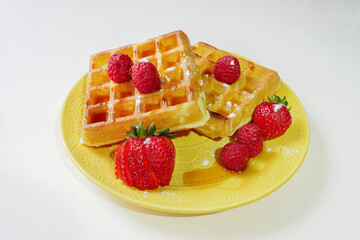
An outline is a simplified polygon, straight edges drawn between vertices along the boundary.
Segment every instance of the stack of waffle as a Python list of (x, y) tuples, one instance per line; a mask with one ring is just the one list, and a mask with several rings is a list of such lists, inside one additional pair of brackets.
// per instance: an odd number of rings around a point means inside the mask
[[(139, 43), (102, 52), (92, 55), (90, 61), (90, 67), (87, 79), (87, 87), (82, 134), (82, 142), (89, 146), (101, 146), (116, 143), (123, 140), (131, 129), (129, 124), (136, 125), (143, 121), (143, 125), (147, 127), (154, 122), (159, 129), (169, 128), (173, 131), (188, 129), (193, 129), (211, 138), (230, 136), (243, 125), (251, 120), (251, 116), (256, 106), (269, 96), (273, 95), (281, 86), (280, 78), (276, 72), (266, 68), (235, 55), (239, 60), (241, 71), (240, 78), (234, 83), (230, 85), (217, 81), (212, 74), (216, 61), (223, 56), (232, 54), (218, 49), (207, 44), (200, 42), (191, 47), (188, 37), (181, 31), (176, 31)], [(125, 53), (135, 62), (142, 59), (147, 59), (157, 68), (161, 81), (161, 89), (149, 94), (142, 94), (136, 90), (132, 82), (118, 83), (111, 81), (107, 73), (107, 66), (109, 58), (114, 53)]]

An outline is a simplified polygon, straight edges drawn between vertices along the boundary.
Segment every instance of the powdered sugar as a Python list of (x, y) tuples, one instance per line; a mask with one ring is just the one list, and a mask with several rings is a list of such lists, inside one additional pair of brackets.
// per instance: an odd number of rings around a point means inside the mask
[(167, 68), (167, 71), (174, 71), (176, 69), (174, 65), (173, 67)]
[(148, 59), (144, 58), (139, 60), (137, 61), (139, 62), (150, 62)]
[(228, 118), (234, 118), (235, 117), (235, 113), (230, 113), (228, 116)]
[(140, 97), (137, 97), (136, 101), (135, 102), (137, 112), (141, 112), (140, 111), (141, 105), (140, 107), (141, 103)]
[(285, 105), (280, 104), (275, 104), (274, 108), (274, 112), (276, 112), (280, 109), (282, 109), (280, 108)]
[(108, 104), (107, 104), (109, 109), (113, 108), (113, 103), (110, 101), (109, 100)]
[(147, 145), (150, 143), (151, 139), (150, 138), (146, 138), (144, 142), (143, 143)]
[(164, 190), (160, 193), (163, 195), (171, 196), (175, 197), (176, 195), (177, 194), (166, 192), (168, 191)]
[(211, 162), (207, 159), (205, 159), (202, 161), (202, 165), (205, 166), (209, 165), (210, 163)]

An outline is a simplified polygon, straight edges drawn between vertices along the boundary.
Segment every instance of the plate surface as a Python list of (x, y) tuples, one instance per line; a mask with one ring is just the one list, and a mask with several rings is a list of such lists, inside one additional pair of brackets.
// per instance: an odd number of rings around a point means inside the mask
[(223, 138), (217, 141), (208, 138), (193, 131), (187, 131), (179, 132), (177, 137), (173, 139), (176, 149), (176, 165), (170, 186), (164, 187), (149, 191), (142, 191), (124, 185), (122, 181), (115, 178), (113, 156), (116, 145), (100, 148), (93, 148), (80, 144), (81, 129), (84, 107), (86, 87), (86, 75), (77, 82), (68, 95), (64, 103), (61, 118), (61, 131), (66, 150), (74, 163), (89, 179), (103, 189), (124, 200), (143, 207), (168, 212), (193, 214), (217, 212), (244, 205), (264, 197), (277, 189), (293, 176), (304, 160), (309, 144), (309, 126), (306, 114), (300, 102), (294, 93), (286, 84), (282, 83), (282, 87), (276, 95), (287, 97), (293, 118), (293, 122), (288, 130), (283, 136), (273, 140), (264, 142), (264, 149), (257, 157), (250, 160), (247, 170), (242, 173), (235, 173), (224, 169), (216, 163), (215, 156), (219, 149), (229, 142), (230, 138)]

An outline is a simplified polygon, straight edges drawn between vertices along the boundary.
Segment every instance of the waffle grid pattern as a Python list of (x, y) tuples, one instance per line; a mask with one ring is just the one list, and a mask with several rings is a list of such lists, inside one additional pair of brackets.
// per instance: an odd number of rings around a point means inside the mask
[(200, 42), (193, 46), (193, 50), (195, 54), (195, 62), (201, 74), (201, 84), (206, 96), (206, 108), (210, 113), (210, 119), (204, 126), (196, 128), (198, 131), (212, 138), (230, 136), (240, 127), (251, 120), (252, 113), (256, 106), (268, 96), (274, 94), (280, 87), (280, 80), (276, 72), (236, 56), (240, 62), (241, 74), (239, 80), (230, 85), (217, 81), (214, 77), (213, 72), (216, 61), (229, 53), (216, 48), (205, 43)]
[[(85, 144), (92, 146), (98, 146), (123, 140), (126, 136), (126, 131), (130, 130), (129, 124), (137, 124), (144, 120), (144, 127), (155, 121), (159, 128), (170, 127), (172, 131), (196, 127), (203, 124), (209, 117), (204, 107), (204, 98), (198, 87), (198, 80), (199, 74), (194, 61), (194, 56), (189, 42), (186, 35), (180, 31), (176, 31), (139, 43), (101, 52), (91, 56), (87, 84), (87, 91), (83, 127), (83, 139)], [(160, 90), (147, 94), (141, 94), (134, 86), (132, 81), (124, 83), (115, 83), (108, 78), (107, 67), (109, 57), (115, 53), (125, 53), (134, 61), (150, 61), (158, 70), (161, 82)], [(111, 131), (121, 131), (121, 133), (111, 133)], [(101, 139), (96, 140), (95, 134)]]
[[(182, 39), (178, 39), (178, 35), (175, 34), (163, 39), (155, 39), (133, 46), (127, 46), (110, 51), (104, 52), (93, 56), (91, 62), (91, 70), (89, 73), (89, 93), (86, 104), (88, 112), (88, 116), (86, 124), (95, 124), (99, 122), (112, 122), (124, 117), (137, 115), (159, 109), (162, 109), (193, 100), (191, 93), (189, 93), (187, 84), (183, 79), (184, 72), (180, 60), (181, 49), (178, 43)], [(153, 63), (159, 72), (163, 73), (161, 81), (162, 83), (161, 90), (150, 94), (140, 94), (134, 87), (132, 82), (118, 84), (111, 81), (107, 73), (107, 63), (110, 56), (115, 53), (123, 53), (129, 55), (135, 62), (141, 59), (145, 59)]]

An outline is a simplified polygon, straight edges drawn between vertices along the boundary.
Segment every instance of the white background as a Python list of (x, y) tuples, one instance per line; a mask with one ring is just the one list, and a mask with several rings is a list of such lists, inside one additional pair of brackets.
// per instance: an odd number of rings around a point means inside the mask
[[(0, 8), (0, 239), (340, 239), (355, 239), (359, 237), (360, 196), (359, 192), (360, 174), (359, 142), (360, 40), (360, 0), (301, 1), (157, 1), (55, 1), (2, 1)], [(310, 121), (311, 139), (308, 154), (302, 166), (291, 180), (274, 193), (252, 204), (220, 213), (200, 216), (181, 216), (150, 211), (129, 204), (117, 199), (96, 186), (80, 173), (65, 153), (59, 132), (59, 120), (62, 104), (71, 88), (88, 69), (89, 56), (99, 51), (137, 42), (181, 28), (189, 37), (192, 43), (203, 41), (223, 49), (240, 54), (278, 71), (282, 79), (294, 90), (306, 109)]]

